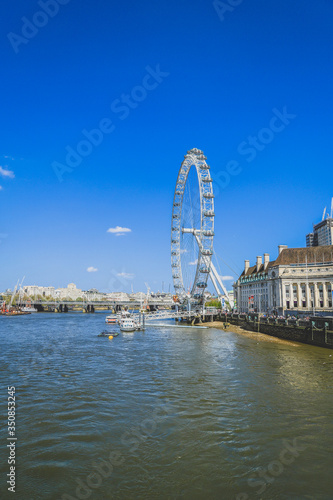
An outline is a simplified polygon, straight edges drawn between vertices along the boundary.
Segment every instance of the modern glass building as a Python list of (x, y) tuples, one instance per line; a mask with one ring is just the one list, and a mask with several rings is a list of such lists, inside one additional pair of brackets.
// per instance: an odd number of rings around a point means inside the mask
[(333, 245), (333, 218), (329, 217), (314, 225), (313, 232), (306, 235), (306, 246), (309, 247), (318, 246)]

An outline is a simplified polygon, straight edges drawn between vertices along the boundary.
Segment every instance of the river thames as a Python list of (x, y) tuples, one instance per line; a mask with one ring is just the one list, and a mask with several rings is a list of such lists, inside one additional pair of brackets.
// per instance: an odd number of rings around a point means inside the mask
[[(112, 340), (96, 337), (105, 327), (105, 314), (64, 314), (41, 313), (17, 318), (0, 318), (2, 415), (7, 413), (7, 386), (15, 386), (17, 407), (16, 422), (16, 494), (9, 493), (6, 485), (8, 470), (7, 426), (1, 428), (0, 497), (27, 500), (117, 499), (122, 500), (167, 499), (288, 500), (292, 499), (329, 500), (333, 498), (332, 466), (333, 426), (332, 350), (276, 340), (270, 337), (232, 333), (212, 328), (147, 327), (146, 332), (124, 333)], [(118, 328), (108, 325), (110, 331)]]

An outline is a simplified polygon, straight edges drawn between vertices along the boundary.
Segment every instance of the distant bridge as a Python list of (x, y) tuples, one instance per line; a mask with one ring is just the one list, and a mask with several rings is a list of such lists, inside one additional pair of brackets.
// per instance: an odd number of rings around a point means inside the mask
[[(136, 301), (83, 301), (53, 300), (49, 301), (37, 300), (30, 300), (21, 302), (22, 306), (30, 304), (35, 307), (38, 311), (49, 310), (56, 310), (59, 312), (66, 312), (73, 309), (80, 309), (89, 312), (93, 312), (97, 309), (119, 310), (125, 307), (129, 309), (140, 309), (142, 306), (142, 302)], [(175, 304), (169, 301), (165, 301), (154, 299), (148, 302), (149, 308), (154, 309), (161, 307), (171, 307)]]

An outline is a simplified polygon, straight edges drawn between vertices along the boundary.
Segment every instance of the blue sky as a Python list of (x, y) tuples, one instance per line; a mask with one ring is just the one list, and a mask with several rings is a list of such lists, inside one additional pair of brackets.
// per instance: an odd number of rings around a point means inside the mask
[[(53, 16), (41, 14), (43, 1), (4, 0), (1, 5), (0, 42), (2, 66), (1, 93), (0, 204), (1, 208), (0, 241), (1, 264), (0, 289), (11, 287), (25, 275), (25, 284), (64, 286), (73, 281), (83, 289), (95, 287), (101, 290), (145, 290), (145, 281), (156, 291), (171, 284), (170, 255), (170, 222), (174, 187), (181, 162), (187, 150), (197, 146), (205, 152), (215, 180), (216, 206), (216, 227), (215, 248), (220, 258), (221, 274), (230, 276), (242, 270), (244, 257), (254, 262), (256, 255), (268, 252), (275, 259), (278, 245), (305, 246), (305, 235), (320, 218), (333, 193), (332, 111), (333, 43), (333, 3), (329, 0), (264, 0), (244, 0), (224, 13), (210, 1), (196, 0), (141, 1), (63, 0), (53, 4)], [(76, 167), (66, 165), (67, 147), (76, 149), (89, 131), (102, 124), (109, 131), (95, 137), (96, 143)], [(133, 93), (136, 99), (119, 111), (120, 102)], [(106, 230), (118, 227), (132, 230), (119, 236)], [(66, 166), (67, 170), (56, 176), (54, 161)], [(232, 161), (237, 162), (237, 175), (226, 175)], [(272, 121), (280, 112), (284, 119)]]

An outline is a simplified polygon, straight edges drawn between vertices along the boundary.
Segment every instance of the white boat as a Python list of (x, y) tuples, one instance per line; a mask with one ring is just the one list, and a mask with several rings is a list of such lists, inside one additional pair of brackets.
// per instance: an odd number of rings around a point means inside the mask
[(120, 324), (121, 321), (127, 318), (131, 318), (131, 314), (127, 311), (122, 311), (119, 313), (106, 316), (105, 322), (108, 324)]
[(125, 319), (121, 319), (119, 323), (120, 325), (120, 330), (124, 332), (132, 332), (136, 330), (137, 328), (137, 326), (133, 319), (129, 318), (123, 318)]
[(110, 315), (106, 317), (105, 322), (108, 324), (116, 324), (117, 322), (117, 317), (114, 315)]
[(39, 311), (35, 308), (31, 306), (24, 306), (26, 307), (22, 307), (21, 310), (23, 312), (27, 312), (32, 313), (37, 312)]

